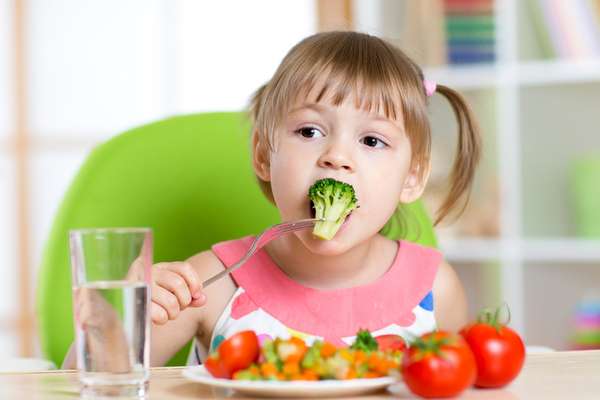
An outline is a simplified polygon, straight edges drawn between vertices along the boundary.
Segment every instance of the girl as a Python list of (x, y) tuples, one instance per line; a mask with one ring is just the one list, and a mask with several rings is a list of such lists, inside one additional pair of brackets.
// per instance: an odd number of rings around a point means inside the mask
[(437, 92), (448, 99), (457, 117), (459, 130), (458, 151), (450, 176), (449, 192), (438, 213), (436, 223), (456, 207), (464, 208), (480, 153), (478, 132), (470, 111), (460, 95), (447, 87), (426, 82), (420, 68), (398, 49), (376, 37), (356, 32), (326, 32), (308, 37), (292, 48), (271, 79), (254, 94), (251, 103), (253, 168), (263, 192), (278, 208), (283, 222), (311, 217), (308, 189), (318, 179), (331, 178), (353, 185), (359, 204), (332, 240), (317, 239), (307, 230), (285, 235), (270, 243), (241, 268), (205, 289), (200, 283), (245, 255), (253, 239), (249, 237), (218, 244), (184, 262), (155, 264), (152, 293), (152, 365), (164, 365), (191, 337), (197, 340), (189, 362), (198, 363), (224, 339), (239, 331), (253, 329), (261, 338), (298, 336), (310, 343), (317, 338), (340, 345), (352, 342), (359, 328), (367, 328), (375, 335), (393, 333), (408, 339), (434, 329), (458, 330), (466, 321), (466, 301), (462, 286), (453, 270), (437, 251), (405, 241), (391, 241), (378, 233), (390, 219), (400, 217), (398, 205), (417, 200), (423, 192), (430, 170), (430, 131), (427, 115), (427, 97)]

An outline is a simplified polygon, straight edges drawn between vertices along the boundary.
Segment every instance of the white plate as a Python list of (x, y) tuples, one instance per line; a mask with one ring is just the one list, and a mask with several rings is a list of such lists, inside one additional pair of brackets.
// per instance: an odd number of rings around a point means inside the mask
[(183, 370), (183, 375), (190, 380), (215, 387), (231, 389), (245, 395), (263, 397), (322, 397), (345, 396), (353, 396), (376, 392), (384, 389), (396, 382), (396, 378), (388, 377), (364, 379), (340, 380), (306, 381), (293, 381), (289, 382), (275, 381), (253, 381), (233, 380), (214, 378), (202, 365), (187, 368)]

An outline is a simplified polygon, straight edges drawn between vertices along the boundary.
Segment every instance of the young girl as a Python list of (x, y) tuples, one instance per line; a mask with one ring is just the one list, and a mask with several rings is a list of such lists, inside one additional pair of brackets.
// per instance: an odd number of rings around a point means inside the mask
[(466, 322), (466, 301), (462, 286), (453, 270), (436, 250), (404, 241), (389, 240), (379, 233), (389, 219), (398, 217), (398, 205), (417, 200), (423, 192), (430, 170), (430, 129), (427, 117), (428, 97), (437, 92), (448, 99), (457, 117), (459, 130), (458, 151), (450, 176), (449, 192), (438, 213), (436, 224), (456, 206), (464, 207), (479, 156), (479, 138), (476, 125), (462, 97), (451, 89), (425, 81), (421, 69), (399, 50), (379, 38), (355, 32), (326, 32), (308, 37), (292, 48), (270, 80), (256, 92), (251, 102), (253, 167), (263, 192), (279, 209), (282, 221), (311, 218), (308, 188), (318, 179), (331, 178), (353, 185), (360, 207), (354, 210), (332, 240), (319, 240), (308, 230), (287, 234), (270, 243), (237, 271), (204, 289), (200, 283), (238, 260), (247, 252), (253, 238), (247, 237), (218, 244), (184, 262), (158, 263), (153, 270), (152, 305), (152, 365), (163, 365), (192, 338), (197, 339), (189, 361), (197, 364), (224, 339), (239, 331), (253, 329), (261, 338), (298, 336), (310, 343), (317, 338), (340, 345), (352, 342), (359, 328), (369, 329), (374, 335), (394, 333), (408, 339), (435, 329), (457, 330)]

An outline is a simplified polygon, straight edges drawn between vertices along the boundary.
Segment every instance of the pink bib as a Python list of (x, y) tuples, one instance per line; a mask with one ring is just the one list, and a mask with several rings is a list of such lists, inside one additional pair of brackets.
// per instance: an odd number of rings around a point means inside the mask
[[(344, 289), (320, 290), (300, 285), (283, 273), (264, 250), (259, 251), (244, 265), (232, 273), (233, 281), (244, 290), (231, 304), (230, 317), (237, 321), (260, 309), (292, 330), (319, 337), (339, 345), (343, 344), (342, 338), (355, 335), (359, 328), (368, 329), (373, 332), (392, 325), (403, 327), (414, 325), (416, 317), (414, 310), (420, 303), (425, 304), (423, 311), (433, 313), (431, 294), (434, 279), (442, 257), (439, 251), (406, 241), (399, 241), (396, 257), (387, 272), (376, 281), (366, 285)], [(244, 256), (254, 238), (250, 236), (217, 244), (211, 248), (225, 266), (230, 266)]]

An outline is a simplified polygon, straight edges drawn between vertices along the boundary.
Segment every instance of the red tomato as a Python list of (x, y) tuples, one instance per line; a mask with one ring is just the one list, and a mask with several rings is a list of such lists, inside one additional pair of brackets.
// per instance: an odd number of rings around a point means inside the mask
[(222, 361), (224, 368), (232, 375), (239, 370), (247, 368), (258, 359), (259, 353), (259, 342), (256, 334), (252, 331), (243, 331), (235, 334), (222, 342), (217, 349), (219, 357)]
[(204, 364), (207, 369), (214, 377), (231, 379), (234, 373), (240, 370), (248, 368), (254, 362), (258, 360), (259, 352), (259, 342), (256, 334), (252, 331), (243, 331), (233, 335), (221, 343), (215, 352), (214, 352), (205, 360)]
[(217, 378), (221, 378), (230, 379), (231, 375), (224, 366), (219, 357), (217, 353), (212, 353), (204, 362), (204, 366), (213, 376)]
[(404, 339), (401, 336), (392, 334), (387, 334), (385, 335), (381, 335), (374, 338), (378, 344), (379, 350), (386, 351), (386, 350), (403, 351), (405, 350), (406, 346)]
[(464, 340), (461, 336), (442, 331), (437, 331), (420, 336), (404, 353), (402, 364), (402, 372), (405, 383), (413, 393), (426, 398), (439, 397), (451, 397), (457, 395), (473, 384), (476, 378), (476, 364), (473, 354)]
[(460, 332), (469, 345), (475, 357), (478, 371), (475, 386), (492, 388), (504, 386), (513, 380), (519, 373), (523, 365), (525, 357), (525, 347), (520, 337), (514, 330), (502, 325), (490, 322), (479, 322), (466, 327)]

